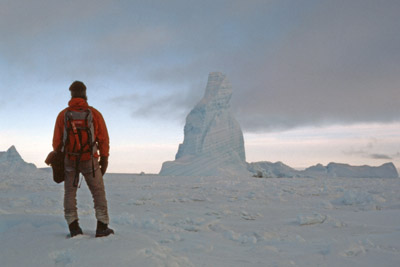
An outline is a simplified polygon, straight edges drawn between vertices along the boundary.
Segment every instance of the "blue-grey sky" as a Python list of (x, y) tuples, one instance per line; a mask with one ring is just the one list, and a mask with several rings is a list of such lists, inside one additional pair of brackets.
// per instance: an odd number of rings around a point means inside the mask
[[(157, 172), (164, 160), (173, 159), (179, 143), (183, 141), (183, 127), (186, 114), (203, 95), (208, 73), (212, 71), (224, 72), (233, 85), (232, 109), (244, 131), (248, 158), (256, 160), (286, 160), (297, 166), (329, 160), (329, 153), (316, 152), (308, 157), (309, 161), (301, 163), (293, 159), (294, 151), (305, 152), (304, 143), (319, 130), (327, 145), (332, 141), (326, 129), (354, 129), (341, 137), (343, 146), (332, 159), (353, 163), (381, 164), (384, 160), (399, 162), (399, 136), (387, 137), (383, 129), (400, 130), (400, 18), (400, 2), (396, 0), (325, 0), (287, 1), (283, 0), (223, 1), (133, 1), (90, 0), (72, 1), (36, 0), (0, 0), (0, 151), (14, 144), (25, 158), (41, 166), (43, 154), (51, 148), (51, 137), (56, 115), (66, 104), (69, 98), (68, 88), (73, 80), (82, 80), (87, 85), (89, 102), (103, 113), (109, 127), (111, 138), (111, 150), (110, 169), (114, 171), (142, 171)], [(279, 143), (271, 137), (292, 136), (297, 142), (280, 143), (283, 150), (292, 149), (293, 153), (285, 155), (270, 146)], [(348, 143), (352, 132), (358, 132), (356, 140), (366, 140), (361, 144)], [(264, 140), (262, 153), (255, 148), (256, 140)], [(299, 129), (309, 129), (297, 136)], [(371, 138), (377, 141), (371, 146)]]

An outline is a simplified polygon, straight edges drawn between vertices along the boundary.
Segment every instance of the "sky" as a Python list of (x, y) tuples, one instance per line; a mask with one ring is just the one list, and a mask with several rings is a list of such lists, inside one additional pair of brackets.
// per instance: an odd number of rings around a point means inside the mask
[(340, 162), (356, 165), (368, 164), (375, 166), (391, 161), (400, 168), (400, 18), (400, 1), (394, 0), (309, 0), (299, 1), (273, 0), (187, 1), (36, 0), (0, 0), (0, 152), (14, 145), (26, 161), (45, 167), (44, 160), (51, 148), (51, 143), (56, 115), (66, 106), (70, 96), (68, 89), (73, 80), (81, 80), (86, 84), (89, 103), (102, 113), (108, 126), (111, 145), (109, 171), (158, 173), (164, 161), (173, 160), (182, 140), (186, 115), (203, 96), (209, 72), (218, 71), (225, 73), (233, 86), (232, 111), (242, 128), (244, 135), (247, 161), (281, 161), (293, 167), (302, 168), (319, 163)]

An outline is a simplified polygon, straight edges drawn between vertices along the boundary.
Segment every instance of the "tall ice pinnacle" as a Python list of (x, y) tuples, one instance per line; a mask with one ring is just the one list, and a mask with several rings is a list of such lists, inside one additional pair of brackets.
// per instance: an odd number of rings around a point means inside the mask
[(232, 94), (232, 87), (225, 75), (219, 72), (213, 72), (209, 74), (208, 81), (204, 97), (193, 109), (187, 116), (184, 131), (184, 141), (180, 145), (174, 161), (164, 163), (160, 172), (161, 175), (203, 175), (208, 176), (230, 174), (248, 174), (245, 159), (245, 154), (243, 134), (239, 125), (231, 113), (230, 105), (230, 101)]

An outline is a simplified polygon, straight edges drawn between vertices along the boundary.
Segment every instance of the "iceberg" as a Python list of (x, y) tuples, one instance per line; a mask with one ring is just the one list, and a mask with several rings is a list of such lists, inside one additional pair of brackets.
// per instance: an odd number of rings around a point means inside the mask
[(287, 178), (300, 177), (300, 172), (288, 166), (281, 162), (278, 162), (274, 163), (266, 161), (261, 161), (263, 162), (248, 163), (248, 170), (253, 173), (254, 173), (254, 175), (260, 178), (283, 178), (283, 177)]
[(375, 167), (366, 165), (360, 166), (352, 166), (347, 164), (339, 163), (330, 163), (324, 168), (314, 166), (307, 169), (304, 172), (309, 175), (312, 173), (315, 175), (332, 177), (332, 178), (336, 177), (361, 178), (399, 178), (398, 173), (396, 168), (393, 163), (389, 162), (384, 164), (380, 166)]
[(294, 177), (303, 178), (375, 178), (399, 178), (398, 173), (396, 168), (393, 163), (389, 162), (377, 167), (365, 165), (361, 166), (353, 166), (348, 164), (338, 163), (330, 163), (326, 166), (319, 164), (310, 167), (304, 170), (297, 170), (279, 162), (273, 163), (264, 161), (260, 162), (249, 163), (248, 166), (249, 171), (253, 173), (255, 177), (263, 178), (296, 178)]
[(187, 175), (214, 176), (230, 174), (235, 175), (250, 174), (246, 164), (243, 134), (239, 124), (233, 116), (231, 111), (230, 104), (232, 93), (232, 87), (226, 76), (219, 72), (211, 72), (209, 76), (204, 96), (196, 106), (191, 111), (187, 116), (184, 131), (184, 142), (180, 144), (174, 161), (164, 162), (159, 175)]
[(20, 155), (16, 149), (15, 146), (11, 146), (8, 150), (4, 152), (0, 152), (0, 172), (3, 174), (18, 173), (25, 172), (29, 172), (37, 170), (36, 166), (34, 164), (25, 162)]

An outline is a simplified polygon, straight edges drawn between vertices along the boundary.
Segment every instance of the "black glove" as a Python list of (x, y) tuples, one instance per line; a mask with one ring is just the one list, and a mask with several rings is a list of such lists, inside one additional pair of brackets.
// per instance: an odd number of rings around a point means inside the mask
[(99, 163), (101, 172), (103, 176), (105, 174), (108, 166), (108, 157), (106, 156), (101, 156), (100, 159)]

